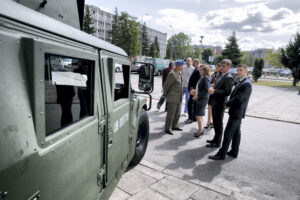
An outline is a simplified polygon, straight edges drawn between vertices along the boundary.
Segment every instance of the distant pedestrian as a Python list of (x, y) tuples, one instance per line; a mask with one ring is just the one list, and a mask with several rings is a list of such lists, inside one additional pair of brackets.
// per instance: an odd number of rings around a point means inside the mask
[(196, 93), (193, 98), (194, 101), (196, 101), (196, 113), (195, 113), (198, 124), (198, 129), (197, 133), (194, 133), (194, 137), (198, 137), (202, 135), (203, 135), (202, 126), (203, 128), (203, 118), (201, 117), (205, 116), (205, 109), (208, 102), (209, 96), (208, 90), (210, 86), (210, 68), (206, 65), (202, 66), (201, 66), (199, 70), (201, 77), (197, 84), (195, 91)]
[(196, 118), (195, 114), (196, 110), (196, 101), (193, 100), (193, 94), (191, 94), (191, 90), (192, 91), (195, 89), (198, 82), (200, 78), (199, 67), (200, 63), (199, 59), (194, 59), (193, 61), (193, 65), (195, 69), (190, 77), (188, 85), (189, 93), (190, 91), (190, 96), (188, 102), (188, 119), (186, 120), (185, 121), (186, 124), (189, 124), (195, 121), (197, 121)]
[(233, 77), (232, 77), (230, 72), (229, 71), (232, 64), (231, 60), (227, 59), (225, 59), (221, 61), (220, 73), (221, 73), (216, 82), (214, 86), (215, 87), (210, 87), (208, 91), (210, 93), (211, 97), (212, 112), (214, 129), (215, 133), (214, 138), (211, 140), (207, 140), (208, 144), (207, 147), (220, 147), (222, 141), (223, 127), (223, 120), (225, 108), (225, 105), (231, 92), (233, 85)]
[(189, 93), (188, 85), (190, 77), (194, 70), (194, 67), (192, 65), (192, 60), (189, 56), (187, 59), (186, 57), (186, 62), (187, 66), (183, 68), (182, 73), (183, 81), (182, 98), (185, 96), (185, 100), (184, 113), (185, 116), (188, 116), (188, 107)]
[[(211, 101), (211, 97), (209, 97), (208, 106), (208, 117), (206, 126), (204, 128), (206, 129), (213, 128), (212, 117), (212, 112)], [(221, 64), (222, 63), (219, 63), (215, 65), (215, 71), (213, 75), (211, 77), (211, 87), (214, 87), (215, 83), (217, 79), (220, 74), (219, 72)]]
[[(167, 67), (162, 70), (162, 88), (164, 84), (170, 71), (174, 69), (175, 68), (175, 64), (174, 62), (170, 62), (168, 67)], [(157, 109), (160, 110), (160, 108), (163, 104), (165, 101), (165, 97), (163, 94), (160, 98), (160, 99), (157, 105)], [(167, 110), (167, 104), (166, 102), (165, 111)]]
[[(226, 158), (226, 154), (232, 157), (237, 158), (238, 156), (241, 137), (241, 132), (240, 128), (241, 126), (242, 120), (245, 116), (250, 96), (252, 92), (252, 86), (251, 82), (247, 76), (248, 71), (247, 66), (242, 64), (243, 65), (238, 65), (237, 70), (238, 82), (231, 94), (230, 98), (226, 105), (229, 109), (229, 119), (224, 133), (224, 137), (222, 145), (217, 154), (213, 156), (209, 156), (210, 159), (217, 160), (223, 160)], [(228, 152), (229, 147), (230, 143), (232, 143), (230, 152)]]
[(173, 135), (171, 129), (177, 131), (182, 131), (182, 129), (178, 127), (178, 123), (180, 116), (180, 112), (182, 97), (181, 99), (182, 91), (182, 87), (183, 81), (182, 77), (181, 72), (183, 68), (184, 61), (183, 60), (179, 60), (175, 62), (175, 69), (170, 72), (169, 73), (167, 77), (166, 81), (163, 86), (163, 94), (166, 98), (168, 104), (165, 125), (165, 133), (168, 134)]

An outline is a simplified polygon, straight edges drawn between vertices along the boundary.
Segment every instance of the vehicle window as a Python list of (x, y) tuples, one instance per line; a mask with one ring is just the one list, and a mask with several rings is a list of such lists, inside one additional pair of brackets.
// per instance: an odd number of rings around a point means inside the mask
[[(114, 95), (114, 101), (116, 101), (120, 99), (128, 98), (129, 96), (129, 78), (130, 66), (124, 65), (117, 63), (115, 63), (115, 68), (114, 78), (115, 82)], [(118, 68), (120, 68), (120, 71), (116, 70)]]
[(53, 134), (54, 132), (82, 119), (82, 118), (93, 115), (93, 87), (94, 61), (46, 54), (45, 57), (45, 116), (46, 136)]

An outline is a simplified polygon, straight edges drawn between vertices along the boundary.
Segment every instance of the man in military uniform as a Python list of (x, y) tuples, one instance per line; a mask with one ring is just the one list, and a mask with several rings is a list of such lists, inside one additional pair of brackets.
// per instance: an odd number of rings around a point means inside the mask
[(174, 135), (171, 131), (171, 129), (175, 131), (181, 131), (183, 130), (178, 127), (178, 123), (180, 115), (180, 109), (182, 90), (183, 79), (182, 78), (181, 72), (183, 68), (184, 61), (182, 60), (178, 60), (175, 64), (175, 69), (173, 70), (168, 74), (166, 82), (164, 83), (163, 90), (163, 94), (166, 98), (168, 105), (167, 109), (167, 113), (165, 125), (165, 133), (167, 134)]

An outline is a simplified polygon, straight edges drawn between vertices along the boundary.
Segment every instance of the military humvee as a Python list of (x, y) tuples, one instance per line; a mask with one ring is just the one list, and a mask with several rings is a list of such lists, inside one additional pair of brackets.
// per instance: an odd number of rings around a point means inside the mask
[[(146, 111), (149, 107), (145, 99), (140, 96), (132, 89), (130, 81), (130, 63), (126, 54), (122, 49), (80, 31), (84, 5), (80, 0), (49, 1), (43, 0), (0, 0), (0, 91), (1, 95), (0, 104), (0, 200), (13, 199), (17, 200), (24, 199), (35, 200), (40, 199), (59, 200), (108, 199), (121, 176), (130, 164), (135, 165), (139, 163), (146, 151), (149, 131), (149, 123)], [(153, 80), (154, 66), (145, 63), (141, 68), (139, 76), (139, 93), (150, 94), (153, 89)], [(115, 66), (122, 66), (120, 73), (115, 73)]]

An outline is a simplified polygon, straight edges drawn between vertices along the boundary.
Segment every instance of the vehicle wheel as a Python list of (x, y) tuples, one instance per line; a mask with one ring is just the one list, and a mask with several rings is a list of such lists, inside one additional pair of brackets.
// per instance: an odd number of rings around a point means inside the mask
[(147, 148), (149, 136), (149, 119), (147, 113), (143, 108), (140, 113), (139, 119), (139, 123), (137, 137), (136, 143), (135, 154), (133, 158), (130, 163), (131, 166), (134, 166), (138, 164), (142, 159), (143, 158)]
[(115, 70), (115, 72), (120, 72), (120, 68), (118, 66)]
[(159, 76), (161, 76), (161, 71), (158, 71), (157, 74)]

